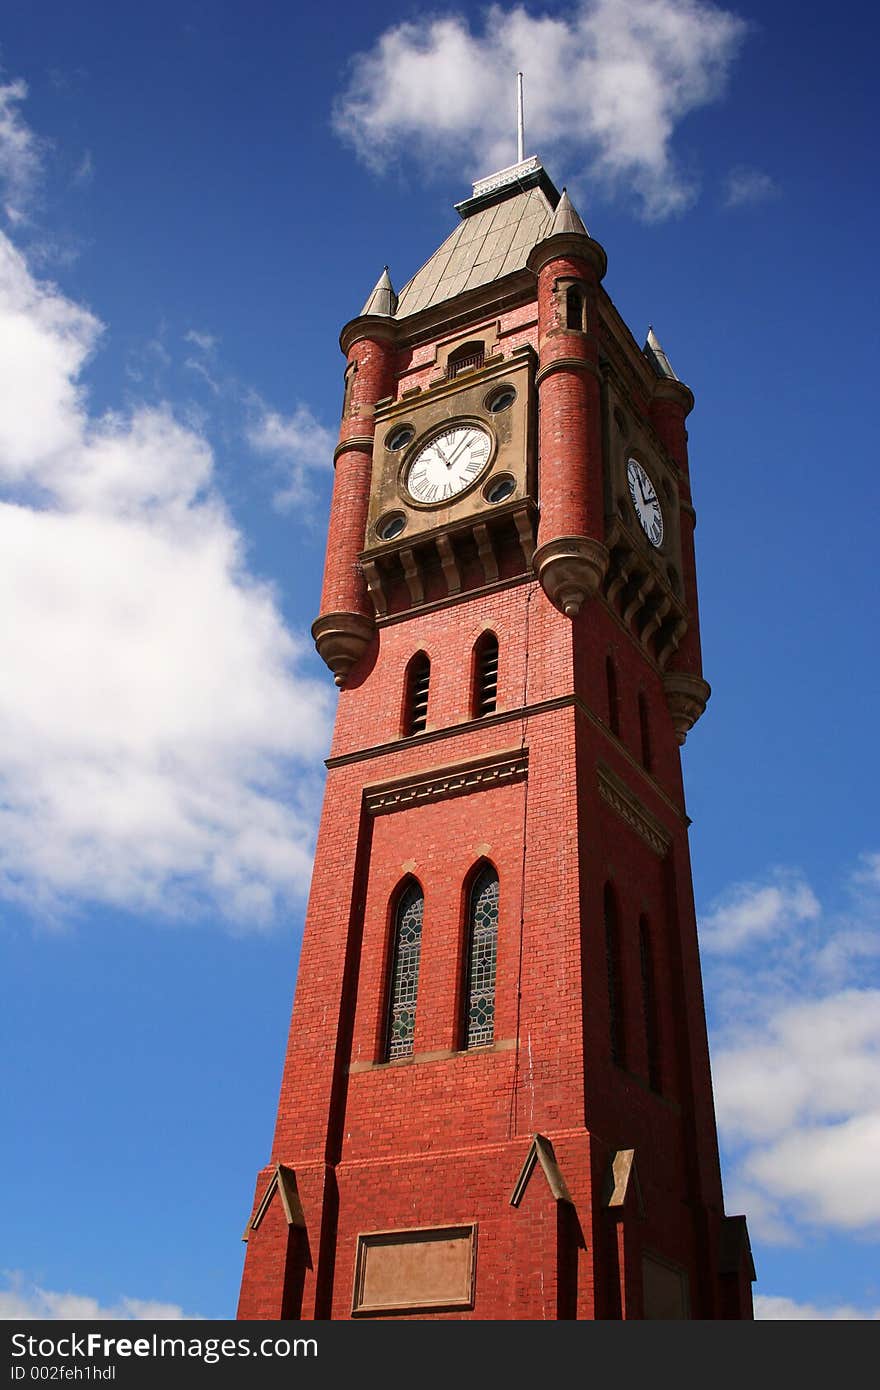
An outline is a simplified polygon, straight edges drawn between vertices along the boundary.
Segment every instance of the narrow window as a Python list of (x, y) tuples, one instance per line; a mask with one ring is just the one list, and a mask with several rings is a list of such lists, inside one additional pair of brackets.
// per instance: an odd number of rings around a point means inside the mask
[(394, 943), (391, 975), (388, 1032), (386, 1055), (387, 1060), (409, 1055), (413, 1052), (424, 902), (422, 891), (418, 884), (412, 883), (402, 893), (396, 906)]
[(614, 663), (609, 655), (606, 659), (606, 677), (608, 712), (608, 722), (612, 732), (619, 737), (619, 713), (616, 674)]
[(643, 1011), (648, 1069), (649, 1088), (658, 1093), (662, 1092), (655, 984), (649, 925), (646, 916), (641, 916), (639, 923), (639, 939)]
[(405, 717), (404, 722), (405, 734), (411, 735), (424, 731), (427, 723), (427, 716), (430, 678), (430, 661), (425, 653), (418, 653), (411, 661), (408, 669)]
[(465, 1045), (469, 1049), (492, 1044), (494, 1037), (494, 1026), (499, 884), (497, 874), (488, 866), (476, 876), (470, 893), (468, 927), (468, 960), (465, 1023)]
[(498, 640), (494, 633), (486, 632), (477, 642), (474, 655), (474, 687), (472, 705), (473, 716), (478, 717), (495, 712), (497, 702), (498, 665), (499, 651)]
[(644, 694), (640, 692), (638, 698), (638, 703), (641, 745), (641, 758), (643, 765), (647, 771), (652, 771), (652, 757), (649, 720), (647, 702)]
[(612, 1061), (619, 1066), (625, 1066), (624, 1026), (618, 915), (614, 892), (611, 883), (606, 883), (604, 893), (604, 914), (609, 1020), (610, 1048)]
[(567, 329), (583, 330), (583, 298), (580, 290), (574, 286), (567, 288), (565, 301), (566, 307), (566, 325)]
[(453, 378), (465, 370), (481, 368), (484, 364), (485, 352), (484, 343), (478, 341), (464, 344), (449, 355), (448, 362), (448, 378)]

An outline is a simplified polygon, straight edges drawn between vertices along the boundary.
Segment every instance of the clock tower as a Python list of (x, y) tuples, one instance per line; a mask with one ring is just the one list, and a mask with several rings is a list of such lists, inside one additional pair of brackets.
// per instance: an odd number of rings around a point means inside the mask
[(475, 184), (453, 232), (397, 296), (387, 271), (340, 338), (347, 363), (321, 607), (312, 635), (340, 690), (272, 1157), (257, 1177), (238, 1317), (249, 1319), (410, 1318), (487, 1319), (750, 1318), (752, 1265), (744, 1217), (724, 1215), (679, 751), (710, 695), (701, 668), (686, 418), (694, 402), (651, 330), (640, 348), (603, 288), (606, 254), (534, 157)]

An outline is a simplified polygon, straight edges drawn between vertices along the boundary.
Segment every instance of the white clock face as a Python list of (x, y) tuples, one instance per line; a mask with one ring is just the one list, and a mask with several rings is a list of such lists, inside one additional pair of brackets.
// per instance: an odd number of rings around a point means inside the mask
[(424, 504), (440, 504), (451, 499), (469, 487), (482, 473), (490, 457), (492, 441), (488, 433), (475, 425), (454, 425), (432, 439), (418, 451), (407, 472), (406, 486), (413, 499)]
[(627, 481), (630, 494), (640, 525), (653, 546), (658, 547), (662, 544), (664, 532), (663, 516), (658, 497), (651, 479), (638, 461), (631, 458), (627, 464)]

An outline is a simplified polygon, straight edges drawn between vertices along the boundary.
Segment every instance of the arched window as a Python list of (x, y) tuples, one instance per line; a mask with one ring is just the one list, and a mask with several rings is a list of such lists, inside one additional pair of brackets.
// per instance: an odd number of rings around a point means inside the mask
[(473, 717), (478, 717), (495, 712), (497, 701), (498, 667), (499, 650), (498, 639), (494, 633), (486, 632), (479, 639), (474, 650), (474, 660), (472, 710)]
[(662, 1090), (655, 982), (649, 923), (644, 914), (639, 921), (639, 940), (643, 1012), (647, 1057), (649, 1087), (658, 1094)]
[(649, 720), (647, 701), (644, 695), (641, 691), (638, 697), (638, 703), (641, 749), (641, 758), (643, 765), (647, 771), (652, 771), (652, 756)]
[(619, 722), (619, 712), (616, 673), (613, 660), (609, 654), (606, 658), (606, 677), (608, 712), (608, 723), (611, 730), (617, 737), (620, 733)]
[(476, 877), (470, 890), (468, 910), (468, 948), (465, 998), (464, 1039), (466, 1048), (470, 1049), (491, 1044), (494, 1039), (494, 1025), (499, 889), (498, 877), (494, 869), (487, 865)]
[(453, 378), (465, 370), (483, 367), (485, 356), (485, 344), (481, 341), (467, 342), (451, 353), (448, 358), (448, 377)]
[(419, 652), (410, 661), (407, 673), (404, 718), (404, 734), (409, 735), (421, 732), (426, 729), (430, 678), (430, 661), (425, 653)]
[(387, 1061), (413, 1053), (419, 973), (424, 902), (421, 887), (413, 881), (402, 891), (396, 906), (389, 997), (389, 1011), (386, 1056)]
[(612, 1061), (619, 1066), (625, 1066), (625, 1036), (618, 914), (614, 890), (610, 883), (606, 883), (604, 891), (604, 917), (609, 1018), (610, 1049)]
[(566, 328), (582, 331), (584, 326), (583, 319), (583, 296), (581, 290), (575, 286), (571, 286), (567, 289), (565, 298), (566, 316)]

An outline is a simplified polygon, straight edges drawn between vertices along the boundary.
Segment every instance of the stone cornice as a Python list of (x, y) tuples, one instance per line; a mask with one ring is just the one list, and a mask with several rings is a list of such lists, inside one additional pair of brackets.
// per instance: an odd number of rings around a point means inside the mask
[(535, 383), (537, 387), (548, 377), (557, 371), (588, 371), (602, 381), (601, 373), (597, 365), (590, 361), (580, 357), (563, 356), (554, 359), (539, 367), (535, 377)]
[(659, 857), (665, 857), (671, 843), (671, 836), (661, 822), (657, 820), (635, 793), (604, 763), (599, 763), (597, 769), (598, 788), (601, 797), (609, 805), (632, 827)]
[(615, 751), (634, 773), (661, 800), (676, 819), (691, 824), (682, 805), (677, 804), (609, 728), (578, 696), (570, 694), (503, 711), (404, 738), (399, 738), (380, 744), (327, 758), (324, 765), (331, 770), (409, 750), (415, 747), (460, 737), (478, 729), (483, 730), (513, 722), (518, 722), (566, 708), (573, 708), (608, 738)]
[(341, 331), (339, 340), (342, 351), (347, 356), (352, 346), (357, 342), (364, 339), (394, 343), (398, 335), (396, 321), (388, 316), (371, 314), (373, 315), (360, 315), (346, 324)]
[(528, 749), (520, 747), (486, 755), (390, 781), (365, 787), (363, 793), (365, 809), (374, 816), (406, 809), (412, 806), (456, 796), (523, 779), (528, 773)]
[(374, 441), (372, 434), (363, 436), (352, 436), (339, 442), (334, 451), (333, 458), (334, 466), (342, 454), (349, 451), (354, 451), (372, 453)]
[(549, 236), (534, 246), (527, 260), (527, 268), (537, 275), (546, 265), (557, 259), (575, 258), (591, 263), (600, 282), (607, 271), (607, 256), (603, 247), (586, 233), (567, 231)]

